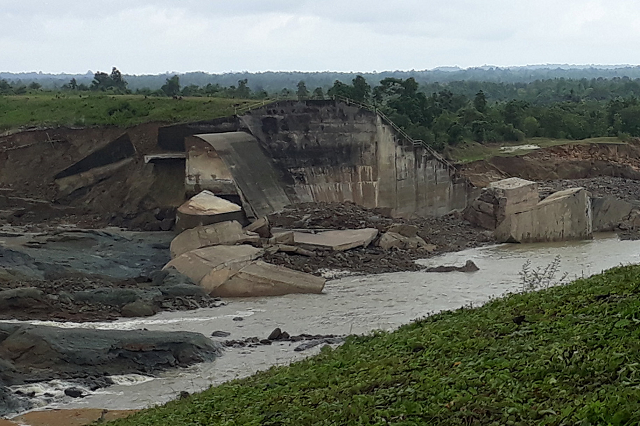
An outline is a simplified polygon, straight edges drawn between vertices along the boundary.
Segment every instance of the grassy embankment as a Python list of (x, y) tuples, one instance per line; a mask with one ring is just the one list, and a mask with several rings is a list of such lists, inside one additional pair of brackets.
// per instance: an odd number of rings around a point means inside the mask
[(235, 107), (257, 102), (234, 99), (197, 97), (176, 99), (171, 98), (145, 97), (140, 95), (70, 94), (57, 95), (52, 93), (46, 94), (33, 94), (21, 96), (0, 96), (0, 131), (23, 127), (44, 126), (79, 126), (115, 125), (124, 127), (151, 121), (169, 122), (173, 123), (202, 120), (226, 116), (234, 114)]
[(392, 333), (379, 332), (369, 336), (351, 338), (339, 349), (324, 348), (319, 356), (285, 367), (274, 368), (246, 379), (233, 381), (161, 407), (145, 410), (113, 425), (345, 425), (368, 424), (501, 425), (640, 425), (640, 266), (627, 266), (614, 269), (593, 277), (539, 292), (513, 295), (493, 301), (480, 308), (441, 313), (403, 327)]
[[(496, 156), (503, 156), (505, 157), (525, 154), (536, 150), (533, 146), (544, 148), (561, 145), (576, 144), (622, 144), (627, 143), (617, 137), (600, 137), (580, 140), (557, 139), (543, 138), (529, 138), (522, 142), (514, 143), (505, 142), (501, 143), (481, 144), (473, 141), (468, 141), (458, 146), (449, 148), (447, 153), (450, 158), (458, 163), (467, 163), (475, 161), (487, 159)], [(503, 147), (508, 149), (502, 149)]]

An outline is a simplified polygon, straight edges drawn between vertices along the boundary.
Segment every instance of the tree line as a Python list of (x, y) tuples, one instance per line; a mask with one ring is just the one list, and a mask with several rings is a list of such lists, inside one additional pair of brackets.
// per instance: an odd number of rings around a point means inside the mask
[[(448, 87), (439, 87), (439, 91), (426, 92), (434, 87), (422, 87), (412, 78), (405, 79), (389, 78), (382, 80), (378, 86), (370, 87), (362, 77), (356, 77), (350, 86), (336, 80), (328, 93), (347, 97), (376, 106), (413, 138), (422, 140), (441, 151), (448, 146), (454, 146), (466, 140), (472, 140), (480, 143), (501, 142), (506, 141), (515, 142), (534, 137), (542, 137), (577, 140), (586, 138), (610, 136), (627, 137), (640, 137), (640, 101), (633, 90), (618, 93), (616, 97), (610, 94), (602, 99), (584, 97), (574, 91), (564, 92), (565, 85), (584, 84), (584, 82), (565, 82), (549, 81), (544, 87), (557, 87), (551, 96), (557, 100), (541, 102), (513, 99), (507, 101), (491, 99), (484, 91), (482, 82), (477, 82), (480, 89), (471, 96), (463, 91), (455, 92)], [(611, 88), (617, 87), (618, 82), (608, 81), (607, 85)], [(584, 92), (588, 92), (589, 87), (584, 87)], [(634, 87), (639, 81), (633, 81)]]
[[(159, 89), (140, 88), (133, 91), (129, 89), (127, 80), (115, 66), (110, 73), (96, 72), (90, 84), (78, 83), (74, 77), (60, 89), (64, 91), (127, 94), (133, 93), (148, 96), (166, 96), (178, 98), (185, 96), (202, 96), (247, 99), (323, 99), (342, 96), (377, 107), (414, 138), (423, 140), (439, 151), (469, 139), (481, 143), (519, 141), (533, 137), (544, 137), (575, 140), (602, 136), (640, 137), (640, 79), (631, 79), (627, 77), (537, 80), (529, 83), (508, 83), (485, 81), (456, 81), (445, 84), (441, 83), (419, 84), (414, 77), (405, 78), (387, 77), (372, 86), (363, 75), (357, 75), (348, 83), (336, 79), (327, 89), (321, 86), (309, 88), (304, 80), (300, 80), (292, 87), (269, 93), (263, 89), (252, 89), (247, 78), (229, 86), (208, 83), (202, 87), (195, 84), (182, 85), (178, 74), (167, 77)], [(23, 94), (44, 90), (36, 81), (26, 85), (0, 80), (0, 95)]]

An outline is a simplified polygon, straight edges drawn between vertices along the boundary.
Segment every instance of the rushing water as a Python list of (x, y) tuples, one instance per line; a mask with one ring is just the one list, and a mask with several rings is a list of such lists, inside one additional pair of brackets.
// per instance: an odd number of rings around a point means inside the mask
[[(452, 272), (447, 273), (408, 272), (346, 277), (328, 282), (322, 295), (293, 295), (265, 298), (229, 299), (227, 306), (184, 312), (164, 312), (150, 318), (121, 320), (109, 323), (63, 324), (69, 326), (113, 329), (182, 330), (200, 332), (208, 336), (218, 329), (232, 334), (225, 339), (240, 339), (250, 337), (266, 338), (274, 328), (279, 327), (291, 334), (337, 334), (366, 333), (376, 329), (393, 329), (412, 320), (436, 312), (468, 305), (478, 306), (493, 297), (521, 290), (520, 273), (526, 260), (530, 260), (532, 268), (543, 267), (552, 262), (557, 255), (560, 259), (560, 275), (565, 272), (572, 278), (588, 276), (621, 264), (640, 263), (640, 241), (620, 241), (613, 235), (606, 234), (589, 241), (543, 244), (501, 245), (462, 251), (419, 261), (428, 266), (462, 264), (472, 259), (481, 270), (471, 273)], [(174, 398), (183, 390), (193, 392), (276, 365), (282, 365), (318, 352), (319, 347), (303, 352), (293, 352), (298, 343), (285, 342), (253, 348), (227, 349), (224, 355), (211, 363), (205, 363), (186, 369), (170, 371), (150, 380), (141, 376), (117, 377), (117, 384), (80, 400), (66, 399), (50, 406), (61, 408), (85, 408), (132, 409), (163, 403)], [(58, 323), (36, 322), (42, 324), (63, 325)], [(243, 321), (234, 321), (234, 317), (242, 317)]]

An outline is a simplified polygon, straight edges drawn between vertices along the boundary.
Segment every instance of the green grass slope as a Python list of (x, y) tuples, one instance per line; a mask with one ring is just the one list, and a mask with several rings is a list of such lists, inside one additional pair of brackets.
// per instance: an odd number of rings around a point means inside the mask
[(0, 96), (0, 130), (6, 130), (29, 126), (81, 126), (114, 125), (125, 127), (146, 122), (156, 121), (172, 123), (203, 120), (232, 115), (236, 107), (257, 101), (243, 101), (235, 99), (196, 97), (176, 99), (171, 98), (149, 97), (138, 95), (108, 95), (104, 94), (60, 95), (49, 93), (18, 96)]
[(403, 327), (392, 333), (379, 332), (367, 337), (352, 337), (339, 349), (324, 348), (320, 355), (287, 367), (274, 368), (245, 379), (233, 381), (161, 407), (145, 410), (113, 425), (382, 425), (387, 424), (420, 425), (640, 425), (640, 266), (625, 266), (565, 286), (534, 293), (512, 295), (489, 303), (480, 308), (441, 313)]

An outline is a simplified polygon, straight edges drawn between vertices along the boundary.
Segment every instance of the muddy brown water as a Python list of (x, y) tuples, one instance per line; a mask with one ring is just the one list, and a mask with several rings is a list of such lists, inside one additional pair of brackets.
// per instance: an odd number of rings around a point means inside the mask
[[(473, 260), (481, 270), (473, 273), (448, 273), (405, 272), (365, 276), (351, 276), (329, 281), (322, 295), (294, 295), (266, 298), (230, 299), (227, 306), (184, 312), (163, 312), (151, 318), (122, 320), (109, 323), (43, 323), (51, 325), (117, 329), (182, 330), (200, 332), (208, 336), (218, 329), (232, 334), (224, 339), (240, 339), (256, 336), (264, 340), (274, 328), (279, 327), (293, 335), (302, 333), (327, 334), (367, 333), (376, 329), (392, 330), (403, 324), (438, 311), (458, 308), (467, 305), (479, 306), (490, 298), (521, 290), (520, 273), (526, 260), (531, 260), (531, 268), (544, 267), (560, 256), (560, 274), (567, 272), (570, 278), (588, 276), (618, 265), (640, 262), (640, 241), (619, 241), (615, 235), (603, 234), (590, 241), (543, 244), (501, 245), (472, 249), (423, 260), (426, 265), (462, 265), (467, 260)], [(118, 376), (116, 385), (100, 390), (85, 398), (76, 400), (65, 397), (40, 408), (84, 408), (137, 409), (166, 402), (177, 397), (181, 391), (195, 392), (232, 379), (246, 376), (274, 365), (282, 365), (318, 353), (319, 347), (303, 352), (293, 351), (299, 343), (282, 342), (253, 348), (228, 348), (222, 358), (186, 369), (170, 371), (154, 378), (139, 376)], [(31, 384), (31, 390), (43, 393), (56, 386), (63, 388), (64, 384)]]

